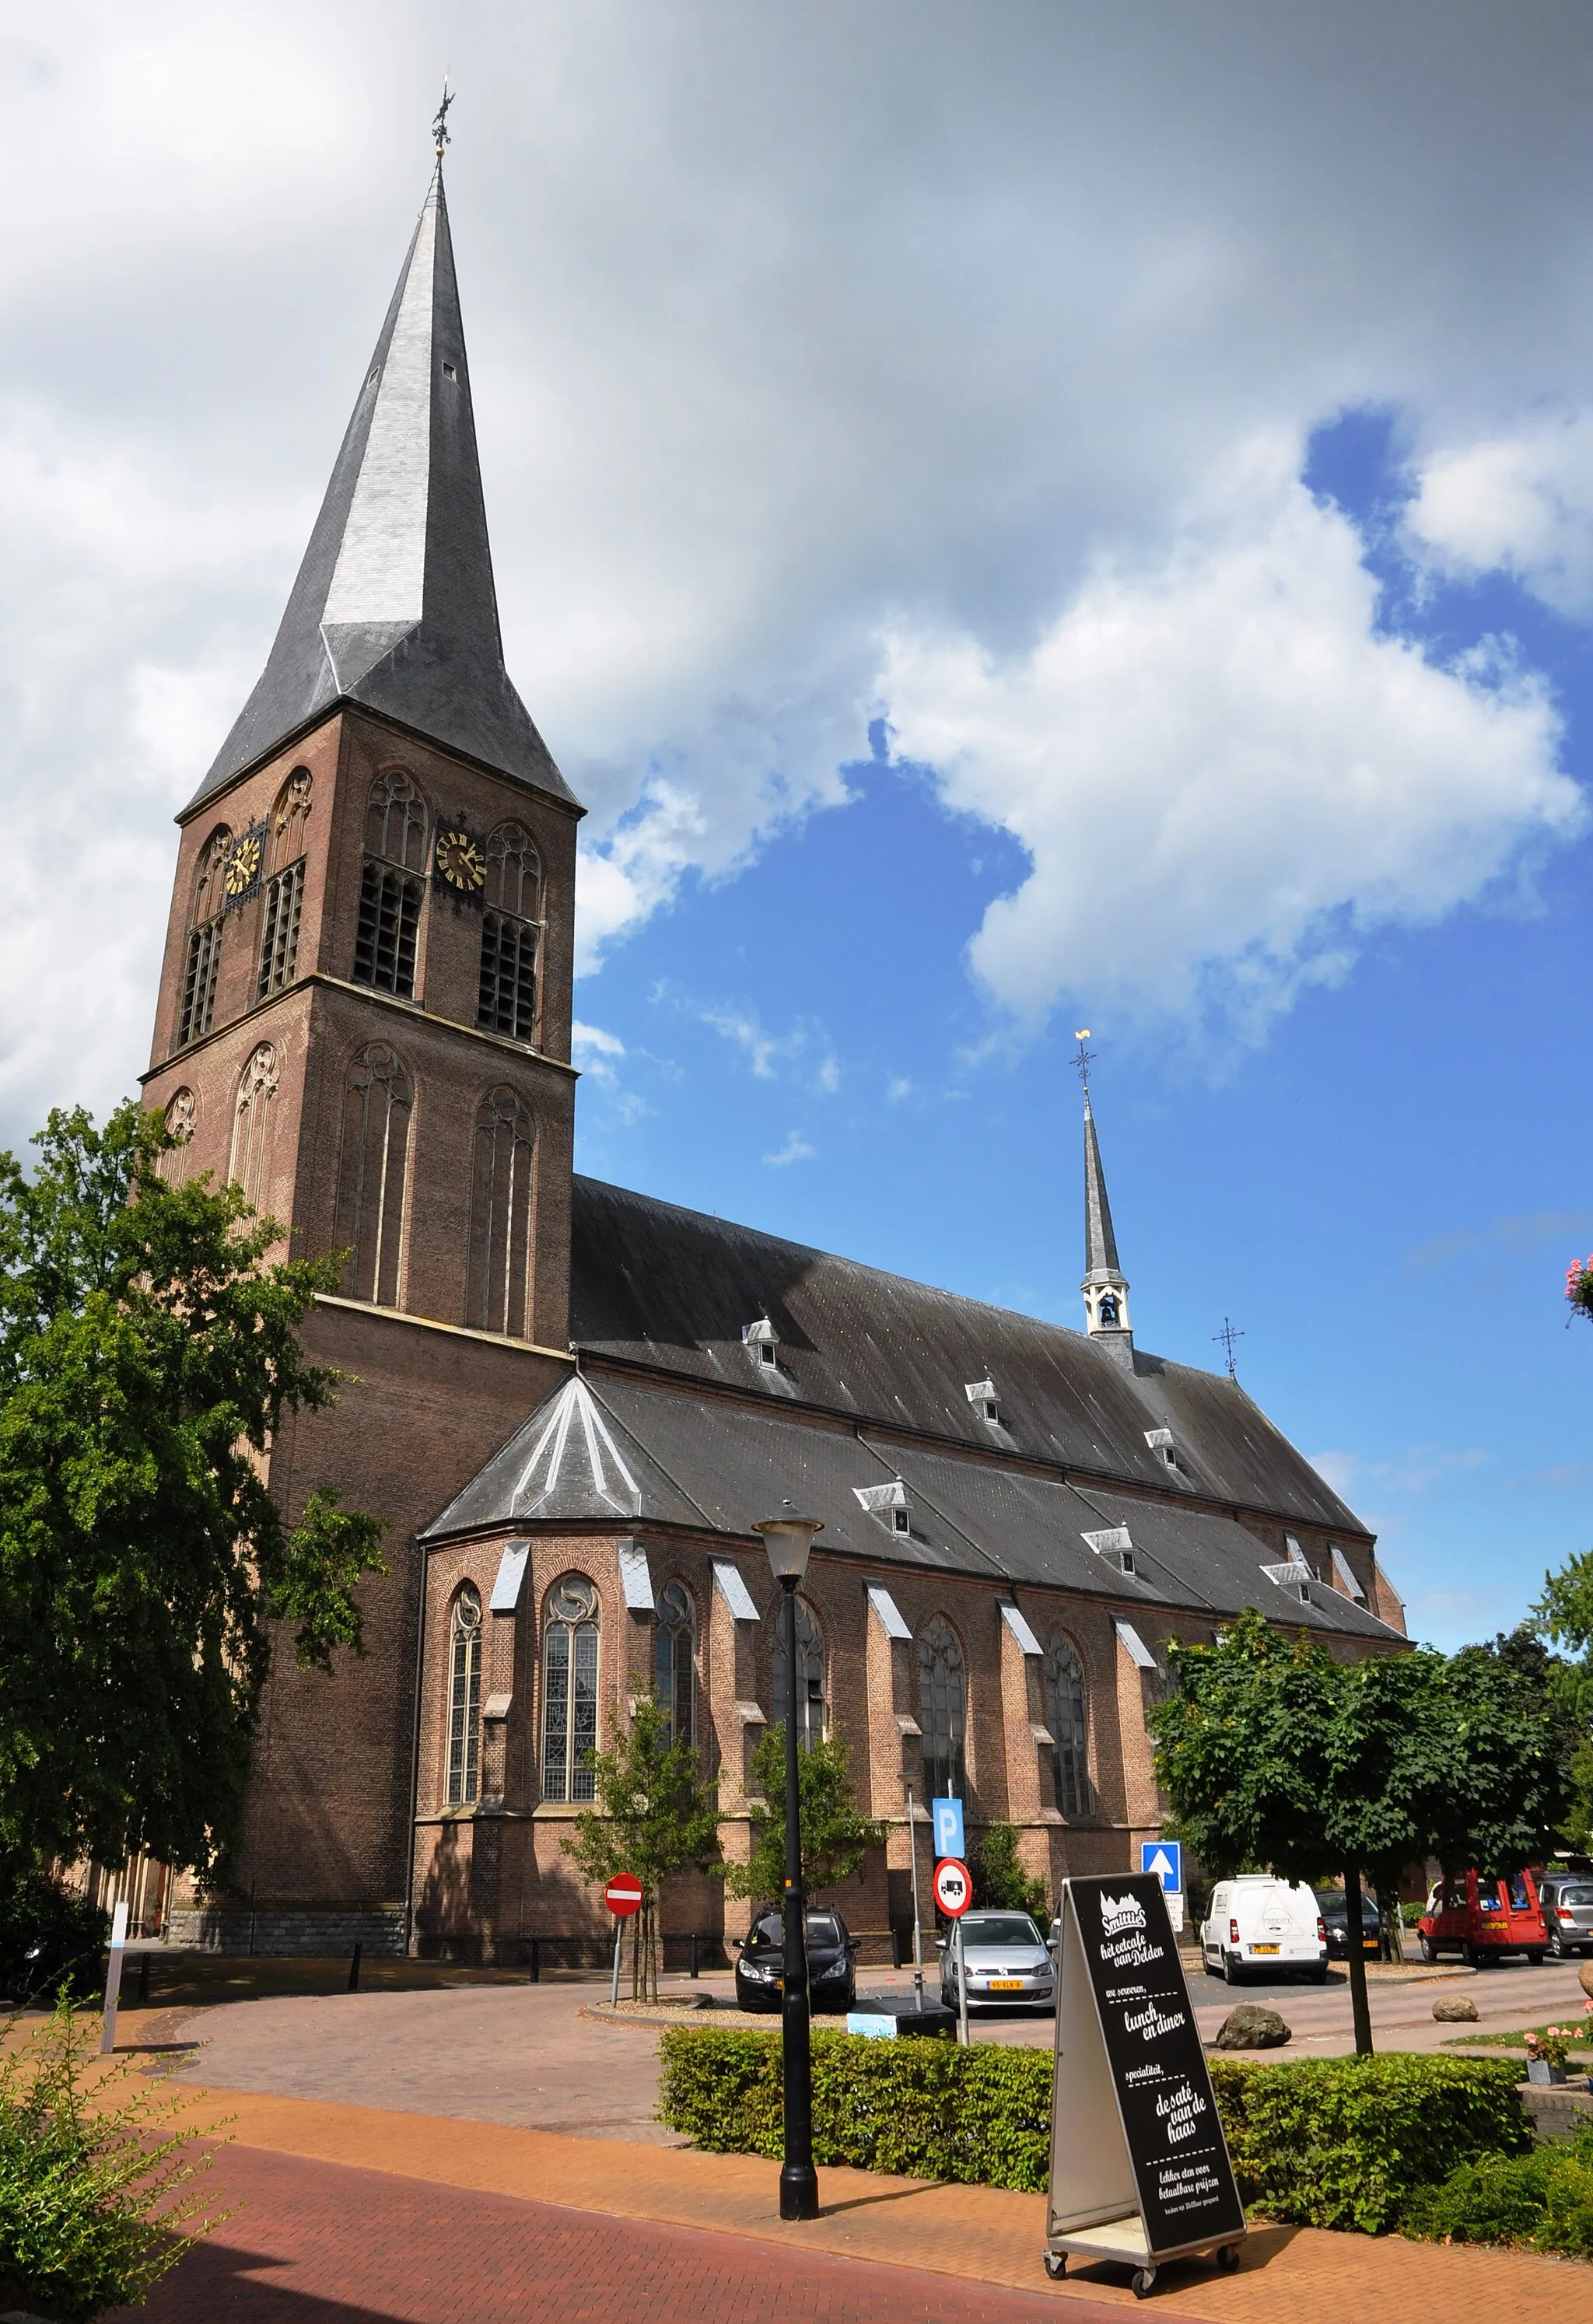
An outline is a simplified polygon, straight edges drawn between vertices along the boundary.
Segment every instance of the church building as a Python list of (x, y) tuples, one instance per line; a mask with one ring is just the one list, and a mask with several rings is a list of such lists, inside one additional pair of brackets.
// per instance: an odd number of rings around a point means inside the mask
[[(888, 1837), (839, 1900), (855, 1930), (910, 1924), (908, 1796), (962, 1795), (971, 1832), (1006, 1820), (1042, 1877), (1128, 1868), (1162, 1821), (1145, 1727), (1174, 1639), (1208, 1641), (1246, 1605), (1351, 1657), (1401, 1646), (1404, 1618), (1365, 1527), (1234, 1381), (1137, 1349), (1085, 1092), (1083, 1330), (1036, 1321), (575, 1175), (571, 1002), (576, 834), (581, 813), (504, 668), (446, 200), (438, 164), (264, 672), (180, 821), (181, 841), (145, 1097), (171, 1130), (170, 1171), (238, 1181), (299, 1256), (347, 1250), (345, 1277), (307, 1325), (308, 1352), (349, 1376), (336, 1406), (290, 1420), (270, 1450), (270, 1483), (291, 1521), (318, 1485), (389, 1521), (386, 1573), (364, 1587), (368, 1652), (326, 1678), (278, 1654), (265, 1696), (235, 1888), (216, 1900), (179, 1893), (173, 1936), (262, 1950), (366, 1949), (520, 1961), (534, 1939), (596, 1937), (605, 1918), (561, 1846), (594, 1789), (587, 1757), (649, 1685), (717, 1785), (723, 1853), (745, 1855), (752, 1748), (770, 1721), (846, 1737), (860, 1803)], [(788, 1498), (823, 1522), (799, 1601), (800, 1686), (787, 1703), (772, 1579), (753, 1525)], [(665, 1932), (721, 1936), (747, 1917), (708, 1877), (665, 1896)]]

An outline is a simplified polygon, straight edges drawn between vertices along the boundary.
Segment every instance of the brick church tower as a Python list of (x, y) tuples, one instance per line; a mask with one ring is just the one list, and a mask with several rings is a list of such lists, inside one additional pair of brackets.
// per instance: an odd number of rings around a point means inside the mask
[(339, 1909), (320, 1936), (392, 1942), (406, 1900), (422, 1563), (413, 1536), (569, 1369), (568, 1317), (574, 1073), (569, 1062), (576, 829), (580, 811), (505, 672), (440, 159), (266, 668), (198, 791), (179, 818), (182, 832), (145, 1098), (180, 1141), (169, 1168), (240, 1181), (255, 1207), (282, 1222), (293, 1256), (350, 1250), (341, 1296), (319, 1302), (307, 1337), (311, 1354), (351, 1376), (336, 1407), (293, 1422), (272, 1449), (270, 1480), (290, 1520), (318, 1483), (388, 1521), (388, 1576), (365, 1590), (368, 1653), (328, 1683), (279, 1655), (263, 1713), (239, 1882), (262, 1949), (317, 1937), (306, 1916)]

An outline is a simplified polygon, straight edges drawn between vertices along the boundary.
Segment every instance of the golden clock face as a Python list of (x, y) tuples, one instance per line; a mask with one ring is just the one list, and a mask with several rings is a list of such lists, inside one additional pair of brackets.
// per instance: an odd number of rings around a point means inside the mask
[(250, 833), (241, 836), (227, 859), (224, 877), (225, 889), (229, 897), (240, 897), (253, 885), (259, 874), (262, 858), (262, 842), (258, 835)]
[(449, 885), (461, 893), (474, 894), (484, 886), (486, 870), (485, 860), (481, 847), (467, 833), (458, 829), (449, 829), (439, 834), (436, 845), (435, 857), (437, 872)]

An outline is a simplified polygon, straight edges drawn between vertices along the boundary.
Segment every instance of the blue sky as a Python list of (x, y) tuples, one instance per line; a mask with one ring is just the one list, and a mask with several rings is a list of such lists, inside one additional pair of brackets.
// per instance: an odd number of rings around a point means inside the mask
[(0, 251), (0, 776), (10, 883), (0, 942), (0, 1142), (20, 1144), (54, 1102), (114, 1102), (143, 1065), (180, 807), (261, 669), (423, 192), (441, 64), (459, 87), (447, 178), (509, 666), (588, 815), (580, 881), (583, 1167), (1065, 1323), (1080, 1321), (1080, 1130), (1072, 1028), (1092, 1028), (1100, 1133), (1140, 1342), (1199, 1363), (1230, 1314), (1245, 1385), (1377, 1530), (1415, 1632), (1449, 1646), (1518, 1618), (1551, 1565), (1593, 1535), (1593, 1339), (1564, 1325), (1563, 1267), (1593, 1248), (1593, 1148), (1579, 1060), (1588, 947), (1593, 532), (1593, 20), (1577, 0), (1355, 0), (1289, 12), (1253, 0), (1170, 12), (1157, 0), (813, 0), (803, 9), (625, 0), (244, 0), (222, 12), (191, 0), (64, 0), (7, 33), (0, 84), (29, 225)]

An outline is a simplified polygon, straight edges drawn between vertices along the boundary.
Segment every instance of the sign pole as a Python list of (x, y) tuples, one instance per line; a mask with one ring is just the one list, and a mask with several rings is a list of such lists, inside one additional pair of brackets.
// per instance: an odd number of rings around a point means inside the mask
[(611, 2000), (611, 2006), (617, 2009), (621, 1968), (622, 1948), (624, 1923), (622, 1919), (616, 1919), (615, 1929)]
[(129, 1919), (129, 1903), (124, 1899), (116, 1904), (114, 1909), (104, 2000), (100, 2048), (101, 2055), (114, 2052), (120, 1989)]
[(966, 1970), (962, 1918), (959, 1915), (955, 1930), (955, 1939), (957, 1949), (959, 2010), (959, 2044), (967, 2047), (969, 2038), (968, 2030)]
[(916, 1850), (916, 1827), (913, 1788), (909, 1784), (907, 1787), (907, 1795), (914, 1920), (914, 1979), (918, 2010), (922, 2012), (924, 1987), (921, 1918)]

